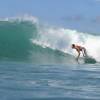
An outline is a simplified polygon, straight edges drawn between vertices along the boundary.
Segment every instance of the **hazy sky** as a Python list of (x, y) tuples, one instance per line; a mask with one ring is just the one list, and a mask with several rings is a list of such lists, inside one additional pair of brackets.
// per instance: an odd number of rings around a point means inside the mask
[(36, 17), (41, 20), (51, 24), (54, 25), (62, 26), (66, 28), (74, 29), (85, 32), (100, 33), (100, 0), (0, 0), (0, 16), (3, 17), (21, 16), (25, 14), (31, 15)]

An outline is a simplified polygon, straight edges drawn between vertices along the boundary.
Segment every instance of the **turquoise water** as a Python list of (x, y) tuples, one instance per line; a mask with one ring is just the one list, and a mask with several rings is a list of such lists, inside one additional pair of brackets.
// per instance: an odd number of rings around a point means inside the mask
[[(95, 42), (99, 43), (99, 35), (97, 39), (97, 37), (92, 35), (93, 34), (81, 33), (74, 30), (65, 29), (54, 27), (50, 27), (43, 25), (39, 24), (38, 22), (34, 22), (31, 20), (8, 19), (10, 20), (1, 20), (0, 23), (0, 99), (3, 100), (52, 100), (52, 99), (56, 100), (60, 99), (65, 100), (99, 100), (100, 98), (100, 76), (99, 49), (100, 47), (93, 44)], [(93, 54), (92, 57), (98, 62), (94, 64), (88, 63), (82, 63), (78, 64), (75, 59), (76, 56), (74, 54), (71, 48), (71, 43), (75, 42), (78, 43), (78, 42), (82, 43), (87, 47), (88, 43), (90, 43), (92, 39), (93, 42), (91, 46), (95, 46), (92, 50), (87, 48), (88, 52), (91, 57), (91, 53)], [(73, 36), (75, 37), (73, 40)]]

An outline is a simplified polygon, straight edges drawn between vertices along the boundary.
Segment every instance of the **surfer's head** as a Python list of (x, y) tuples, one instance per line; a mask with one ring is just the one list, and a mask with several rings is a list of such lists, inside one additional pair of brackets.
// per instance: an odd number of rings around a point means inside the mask
[(72, 48), (75, 48), (75, 44), (72, 44)]

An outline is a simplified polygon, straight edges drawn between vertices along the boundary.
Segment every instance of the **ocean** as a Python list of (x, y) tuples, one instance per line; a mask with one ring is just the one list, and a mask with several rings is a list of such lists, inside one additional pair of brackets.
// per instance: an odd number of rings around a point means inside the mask
[[(100, 48), (99, 44), (100, 42), (100, 35), (96, 36), (91, 33), (78, 32), (77, 30), (74, 30), (62, 28), (44, 24), (45, 23), (40, 23), (38, 19), (33, 17), (26, 17), (20, 18), (10, 18), (0, 19), (0, 100), (100, 100), (100, 52), (99, 54)], [(94, 63), (84, 63), (86, 62), (80, 60), (79, 64), (75, 59), (76, 55), (77, 55), (76, 51), (72, 50), (71, 45), (72, 43), (76, 43), (85, 46), (87, 49), (88, 55), (93, 58), (98, 62)]]

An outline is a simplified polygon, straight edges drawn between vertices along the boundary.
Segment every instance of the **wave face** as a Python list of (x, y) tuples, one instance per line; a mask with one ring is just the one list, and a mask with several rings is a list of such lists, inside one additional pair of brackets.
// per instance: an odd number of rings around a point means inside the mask
[(12, 60), (27, 61), (31, 61), (34, 63), (75, 63), (75, 57), (71, 55), (76, 55), (76, 53), (75, 51), (71, 49), (71, 44), (74, 43), (80, 44), (86, 47), (87, 49), (88, 54), (94, 58), (98, 61), (100, 61), (100, 55), (99, 50), (100, 52), (100, 45), (99, 47), (100, 41), (100, 36), (94, 36), (88, 33), (84, 33), (78, 32), (75, 30), (66, 29), (62, 28), (53, 27), (42, 24), (40, 24), (38, 20), (36, 18), (32, 17), (25, 17), (21, 18), (11, 18), (1, 19), (0, 22), (0, 59)]

